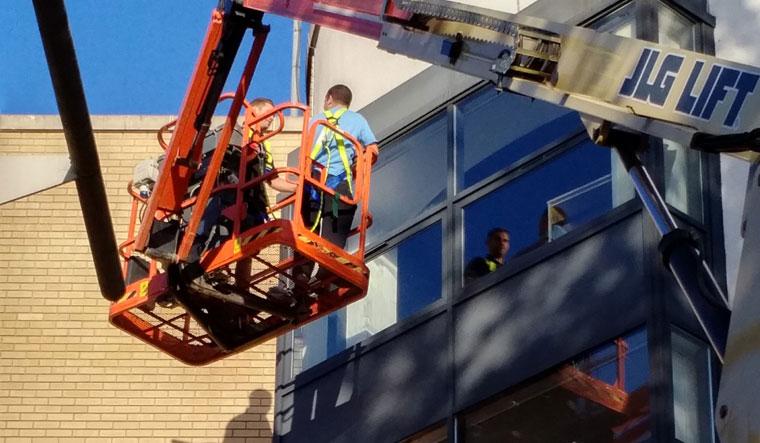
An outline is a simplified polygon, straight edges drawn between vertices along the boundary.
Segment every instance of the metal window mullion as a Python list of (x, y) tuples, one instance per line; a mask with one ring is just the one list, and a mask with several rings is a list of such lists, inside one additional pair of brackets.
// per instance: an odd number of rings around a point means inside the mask
[(459, 166), (463, 164), (462, 139), (463, 135), (461, 118), (458, 106), (452, 105), (447, 108), (448, 120), (448, 136), (447, 157), (448, 171), (446, 209), (444, 214), (443, 265), (444, 280), (442, 297), (446, 299), (446, 319), (448, 366), (448, 400), (449, 404), (447, 420), (447, 433), (449, 441), (456, 441), (456, 422), (455, 417), (456, 397), (455, 344), (453, 300), (459, 285), (461, 269), (461, 260), (456, 259), (461, 255), (461, 235), (457, 235), (461, 230), (461, 223), (457, 220), (456, 209), (454, 203), (461, 172)]

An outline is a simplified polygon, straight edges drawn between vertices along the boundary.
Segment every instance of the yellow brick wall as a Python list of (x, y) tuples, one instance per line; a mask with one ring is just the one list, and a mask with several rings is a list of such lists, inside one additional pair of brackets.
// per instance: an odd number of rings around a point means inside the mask
[[(275, 348), (274, 341), (203, 368), (188, 367), (112, 327), (107, 321), (109, 304), (100, 296), (73, 182), (0, 207), (0, 441), (89, 442), (271, 442), (274, 378)], [(153, 130), (95, 131), (117, 239), (124, 240), (130, 211), (130, 200), (125, 190), (136, 162), (160, 153)], [(0, 124), (0, 155), (30, 153), (67, 153), (61, 130), (3, 129)], [(276, 164), (285, 165), (286, 153), (298, 145), (300, 136), (289, 132), (272, 141)]]

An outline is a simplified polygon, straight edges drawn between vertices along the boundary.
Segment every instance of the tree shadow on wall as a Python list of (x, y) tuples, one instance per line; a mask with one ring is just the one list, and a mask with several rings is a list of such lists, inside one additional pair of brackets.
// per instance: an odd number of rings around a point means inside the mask
[(271, 393), (262, 389), (258, 389), (251, 392), (249, 405), (245, 412), (238, 415), (229, 422), (226, 428), (223, 443), (235, 443), (254, 442), (259, 443), (270, 442), (272, 439), (272, 429), (267, 416), (273, 405), (273, 398)]

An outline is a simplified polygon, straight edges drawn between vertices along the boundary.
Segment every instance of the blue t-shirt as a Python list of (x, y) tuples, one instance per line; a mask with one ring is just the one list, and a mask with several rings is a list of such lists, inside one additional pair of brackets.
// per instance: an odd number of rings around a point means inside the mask
[[(350, 110), (346, 110), (338, 120), (337, 125), (340, 129), (354, 137), (365, 147), (377, 141), (368, 124), (365, 118), (359, 114)], [(337, 139), (329, 134), (326, 136), (327, 142), (327, 146), (323, 146), (317, 155), (314, 160), (319, 163), (327, 167), (328, 174), (336, 176), (343, 174), (345, 169), (339, 153)], [(355, 150), (353, 144), (349, 139), (344, 138), (344, 144), (349, 165), (352, 165), (355, 157)], [(316, 137), (313, 146), (317, 144), (322, 137), (323, 131), (327, 131), (327, 126), (320, 126), (316, 132)], [(311, 120), (310, 124), (318, 120), (327, 120), (324, 112)], [(343, 107), (335, 107), (329, 110), (334, 114)], [(328, 163), (328, 148), (330, 154)]]

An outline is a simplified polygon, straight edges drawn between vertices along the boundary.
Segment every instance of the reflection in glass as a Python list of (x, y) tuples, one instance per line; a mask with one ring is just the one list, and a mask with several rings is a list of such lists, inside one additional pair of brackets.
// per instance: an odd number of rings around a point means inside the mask
[(701, 194), (702, 184), (700, 151), (689, 149), (679, 144), (663, 138), (663, 148), (665, 180), (665, 199), (667, 203), (700, 221), (702, 220), (702, 203)]
[(437, 222), (408, 238), (367, 263), (370, 273), (368, 296), (338, 311), (303, 326), (294, 332), (294, 355), (293, 376), (354, 345), (420, 310), (439, 299), (442, 293), (442, 234), (441, 223)]
[(463, 177), (458, 180), (459, 188), (463, 189), (507, 167), (515, 162), (539, 149), (568, 135), (583, 130), (578, 114), (561, 107), (519, 95), (501, 93), (490, 88), (458, 105), (458, 117), (463, 119), (463, 146), (458, 146), (458, 153), (461, 159)]
[(683, 442), (696, 443), (713, 443), (712, 395), (710, 381), (711, 381), (709, 355), (710, 351), (707, 344), (674, 329), (671, 334), (674, 407), (675, 431), (676, 439)]
[[(622, 202), (615, 201), (614, 183), (610, 176), (609, 150), (595, 145), (590, 141), (586, 141), (548, 162), (471, 203), (464, 208), (465, 234), (464, 263), (484, 253), (482, 244), (486, 234), (493, 227), (504, 227), (510, 232), (511, 246), (506, 258), (507, 262), (512, 258), (547, 243), (552, 226), (557, 225), (565, 232), (570, 231), (602, 214), (606, 213)], [(556, 227), (553, 239), (561, 233)], [(553, 214), (549, 218), (549, 208)]]
[(546, 224), (546, 230), (540, 233), (540, 238), (550, 242), (564, 235), (572, 228), (566, 220), (571, 219), (577, 225), (586, 223), (598, 215), (596, 207), (599, 201), (608, 201), (611, 191), (611, 175), (607, 174), (584, 185), (578, 187), (549, 200), (547, 206), (545, 214)]
[[(672, 141), (664, 139), (663, 143), (665, 198), (667, 203), (700, 221), (702, 220), (702, 205), (701, 192), (702, 188), (701, 165), (701, 155), (698, 151), (692, 150)], [(658, 17), (659, 43), (668, 46), (695, 51), (695, 24), (687, 18), (660, 2), (658, 6)]]
[(524, 384), (497, 399), (475, 409), (463, 416), (466, 443), (512, 442), (597, 443), (618, 441), (637, 442), (650, 438), (648, 372), (648, 360), (645, 330), (640, 330), (604, 345), (577, 358), (535, 381)]
[[(635, 7), (634, 3), (629, 3), (595, 22), (590, 26), (594, 29), (601, 32), (608, 32), (622, 37), (631, 38), (636, 38)], [(618, 206), (631, 199), (635, 196), (635, 191), (631, 180), (618, 155), (614, 150), (610, 150), (610, 173), (613, 186), (613, 206)]]
[(446, 116), (441, 114), (403, 138), (383, 148), (379, 155), (378, 163), (373, 167), (370, 200), (370, 211), (373, 217), (373, 224), (367, 232), (367, 246), (371, 246), (377, 240), (387, 236), (390, 232), (444, 200), (446, 196), (448, 127)]
[(694, 50), (695, 46), (695, 30), (694, 23), (661, 2), (658, 6), (658, 21), (659, 43), (663, 45), (673, 47), (690, 50)]
[(631, 38), (636, 38), (635, 13), (635, 5), (630, 3), (606, 15), (599, 20), (593, 23), (590, 27), (600, 32), (608, 32), (622, 37)]

